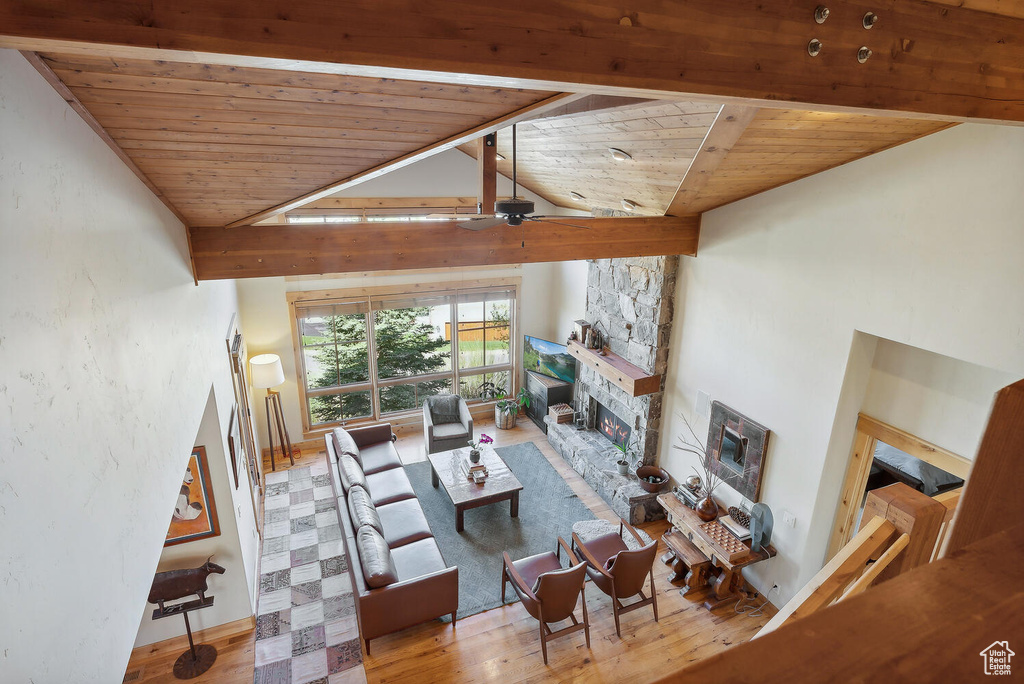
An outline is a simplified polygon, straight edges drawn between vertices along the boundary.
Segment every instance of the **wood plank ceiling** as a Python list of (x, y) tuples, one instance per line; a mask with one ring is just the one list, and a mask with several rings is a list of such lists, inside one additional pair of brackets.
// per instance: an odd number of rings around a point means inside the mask
[(43, 53), (44, 61), (191, 225), (225, 225), (415, 151), (551, 96), (544, 92), (187, 63)]
[[(646, 104), (605, 111), (532, 120), (518, 125), (518, 179), (524, 186), (556, 205), (569, 208), (622, 210), (622, 199), (629, 199), (637, 205), (634, 214), (651, 216), (663, 214), (720, 108), (718, 104), (654, 101)], [(510, 128), (499, 133), (497, 150), (505, 159), (498, 162), (499, 173), (512, 176), (512, 146)], [(632, 160), (617, 162), (610, 154), (611, 147), (627, 151)], [(462, 145), (460, 150), (475, 156), (473, 145)], [(583, 195), (583, 200), (572, 199), (571, 191)]]
[[(584, 115), (569, 115), (518, 124), (518, 180), (524, 187), (561, 207), (623, 211), (622, 199), (630, 199), (638, 205), (631, 213), (637, 215), (664, 215), (717, 113), (720, 106), (686, 102), (656, 102)], [(678, 205), (679, 214), (697, 214), (946, 128), (949, 123), (918, 119), (792, 110), (760, 110), (696, 196)], [(500, 172), (511, 177), (511, 128), (498, 134), (498, 151), (507, 158), (497, 164)], [(608, 148), (620, 148), (633, 158), (627, 161), (613, 161)], [(473, 145), (463, 145), (458, 148), (473, 157), (477, 153)], [(582, 200), (572, 199), (571, 191), (584, 196)]]

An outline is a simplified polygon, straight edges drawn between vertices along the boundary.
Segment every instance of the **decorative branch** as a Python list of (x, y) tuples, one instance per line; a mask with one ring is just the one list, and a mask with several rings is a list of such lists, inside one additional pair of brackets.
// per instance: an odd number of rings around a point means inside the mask
[(684, 435), (679, 435), (677, 444), (672, 444), (672, 448), (692, 453), (701, 457), (701, 471), (692, 465), (691, 467), (701, 480), (706, 496), (711, 497), (714, 491), (723, 482), (711, 466), (711, 460), (692, 427), (687, 420), (684, 414), (680, 411), (679, 415), (693, 438), (693, 443), (688, 442)]

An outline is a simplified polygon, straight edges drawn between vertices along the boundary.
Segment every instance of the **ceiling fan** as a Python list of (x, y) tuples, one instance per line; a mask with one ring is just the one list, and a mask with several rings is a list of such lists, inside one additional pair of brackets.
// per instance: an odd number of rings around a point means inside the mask
[(495, 217), (484, 217), (471, 219), (457, 224), (460, 228), (477, 231), (504, 225), (513, 227), (522, 225), (524, 221), (542, 222), (589, 230), (589, 227), (551, 220), (556, 217), (536, 216), (531, 216), (535, 208), (534, 202), (517, 196), (516, 124), (512, 125), (512, 176), (513, 190), (511, 198), (496, 201), (494, 205)]

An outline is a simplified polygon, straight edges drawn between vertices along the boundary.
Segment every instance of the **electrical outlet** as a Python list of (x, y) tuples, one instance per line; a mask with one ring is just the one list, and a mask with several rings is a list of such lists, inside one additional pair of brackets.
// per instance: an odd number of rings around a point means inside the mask
[(783, 521), (786, 526), (791, 528), (795, 528), (796, 524), (796, 517), (790, 511), (785, 511), (783, 514)]

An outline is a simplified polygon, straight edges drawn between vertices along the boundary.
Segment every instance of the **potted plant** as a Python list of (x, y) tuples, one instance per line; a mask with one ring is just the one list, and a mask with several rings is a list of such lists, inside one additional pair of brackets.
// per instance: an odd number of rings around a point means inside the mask
[(472, 463), (478, 463), (481, 457), (481, 453), (480, 448), (486, 445), (492, 444), (494, 440), (489, 436), (482, 432), (478, 441), (470, 440), (468, 443), (470, 446), (469, 458)]
[(616, 462), (616, 466), (619, 473), (623, 475), (627, 475), (631, 469), (632, 463), (637, 457), (636, 448), (636, 441), (631, 438), (628, 443), (623, 444), (619, 443), (613, 444), (620, 452), (620, 457)]
[(495, 404), (495, 423), (499, 429), (509, 429), (515, 427), (517, 415), (521, 407), (528, 407), (530, 403), (529, 395), (525, 388), (521, 388), (516, 396), (506, 398), (504, 393), (498, 394), (498, 399)]

